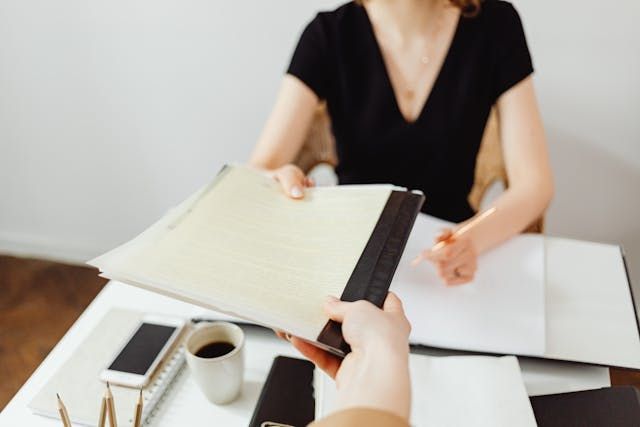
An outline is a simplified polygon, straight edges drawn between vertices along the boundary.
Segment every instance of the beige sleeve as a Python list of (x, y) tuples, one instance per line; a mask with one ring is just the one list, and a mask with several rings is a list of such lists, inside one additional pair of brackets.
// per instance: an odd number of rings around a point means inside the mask
[(399, 416), (386, 411), (367, 408), (353, 408), (339, 411), (312, 423), (307, 427), (347, 427), (356, 426), (379, 427), (408, 427), (409, 425), (407, 421)]

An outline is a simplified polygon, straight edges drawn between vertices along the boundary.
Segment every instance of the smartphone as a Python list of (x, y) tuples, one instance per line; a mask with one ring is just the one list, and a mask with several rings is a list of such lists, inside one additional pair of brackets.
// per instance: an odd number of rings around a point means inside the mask
[(103, 381), (124, 386), (139, 388), (146, 386), (149, 382), (150, 378), (173, 344), (182, 331), (185, 325), (185, 319), (151, 315), (146, 315), (133, 333), (116, 353), (109, 365), (102, 372), (99, 378)]

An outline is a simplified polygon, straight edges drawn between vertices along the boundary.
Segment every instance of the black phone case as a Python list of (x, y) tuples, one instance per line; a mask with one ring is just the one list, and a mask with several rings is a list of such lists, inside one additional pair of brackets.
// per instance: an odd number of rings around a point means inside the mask
[(262, 390), (248, 427), (261, 427), (263, 423), (268, 422), (290, 426), (301, 427), (306, 426), (315, 419), (315, 406), (313, 382), (314, 374), (314, 365), (309, 361), (282, 356), (277, 356), (274, 360)]

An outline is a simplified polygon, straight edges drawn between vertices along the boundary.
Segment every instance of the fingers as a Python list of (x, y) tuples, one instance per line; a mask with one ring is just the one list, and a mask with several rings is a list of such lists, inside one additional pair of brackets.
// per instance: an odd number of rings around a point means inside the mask
[[(458, 256), (446, 261), (441, 262), (442, 272), (445, 276), (458, 275), (463, 273), (472, 274), (475, 272), (475, 253), (471, 247), (466, 247), (456, 255)], [(457, 274), (455, 274), (457, 269)]]
[(308, 185), (312, 183), (299, 168), (293, 165), (288, 165), (283, 167), (282, 167), (275, 171), (273, 176), (281, 185), (286, 194), (295, 199), (300, 199), (304, 197), (304, 188), (312, 185)]
[(309, 177), (305, 177), (305, 186), (308, 187), (313, 187), (315, 186), (315, 182), (313, 178)]
[(341, 301), (333, 296), (329, 296), (325, 302), (324, 309), (329, 318), (337, 322), (341, 323), (344, 321), (344, 317), (348, 309), (348, 306), (352, 303)]
[(387, 296), (383, 305), (383, 309), (385, 312), (396, 313), (404, 313), (402, 301), (392, 292), (388, 292)]
[(455, 279), (453, 278), (467, 277), (472, 278), (475, 273), (475, 266), (468, 264), (460, 264), (458, 267), (448, 268), (443, 272), (443, 275), (448, 278)]
[(442, 230), (440, 235), (437, 236), (435, 240), (437, 244), (437, 242), (445, 241), (449, 239), (453, 236), (453, 232), (451, 229), (447, 228), (446, 228)]
[(427, 258), (433, 262), (437, 268), (438, 274), (447, 285), (452, 285), (466, 283), (470, 281), (474, 278), (477, 267), (477, 255), (475, 249), (471, 240), (465, 237), (462, 237), (456, 240), (450, 240), (443, 248), (436, 251), (426, 252)]
[(439, 272), (440, 277), (446, 285), (451, 285), (467, 283), (474, 279), (475, 271), (471, 271), (460, 268), (455, 268), (454, 271), (446, 274)]
[(444, 283), (448, 286), (455, 286), (459, 285), (466, 284), (472, 281), (473, 277), (473, 275), (469, 276), (461, 276), (453, 278), (447, 278)]
[[(441, 279), (448, 285), (456, 285), (470, 282), (474, 278), (477, 267), (477, 255), (471, 241), (468, 238), (462, 237), (454, 240), (450, 238), (445, 245), (438, 249), (434, 250), (426, 250), (421, 253), (421, 258), (426, 258), (434, 263)], [(447, 230), (437, 239), (444, 238), (450, 233), (450, 230)]]
[(460, 248), (460, 243), (453, 238), (453, 231), (450, 229), (445, 229), (436, 237), (434, 246), (431, 248), (423, 250), (411, 263), (412, 266), (417, 266), (421, 260), (426, 259), (434, 262), (438, 261), (442, 261), (456, 256)]
[(444, 266), (440, 268), (439, 273), (443, 279), (457, 279), (462, 277), (466, 277), (473, 278), (475, 271), (475, 266), (465, 263), (461, 263), (455, 266)]
[(427, 250), (424, 254), (427, 259), (434, 261), (441, 261), (450, 260), (459, 256), (461, 252), (465, 250), (469, 245), (469, 241), (462, 239), (458, 240), (450, 238), (447, 243), (439, 248)]
[(473, 280), (477, 267), (476, 261), (474, 255), (467, 255), (464, 259), (458, 260), (454, 263), (442, 263), (438, 264), (438, 274), (447, 285), (453, 285), (467, 283)]
[(280, 330), (274, 330), (275, 334), (281, 339), (286, 340), (288, 340), (289, 334), (284, 331)]
[[(325, 303), (325, 310), (331, 319), (338, 322), (343, 322), (345, 316), (351, 305), (362, 303), (362, 301), (350, 302), (341, 301), (330, 295)], [(389, 292), (385, 300), (382, 308), (385, 312), (394, 313), (404, 313), (402, 301), (393, 292)]]
[(302, 354), (330, 376), (330, 377), (335, 378), (337, 372), (340, 366), (341, 360), (337, 357), (297, 337), (291, 337), (291, 344)]

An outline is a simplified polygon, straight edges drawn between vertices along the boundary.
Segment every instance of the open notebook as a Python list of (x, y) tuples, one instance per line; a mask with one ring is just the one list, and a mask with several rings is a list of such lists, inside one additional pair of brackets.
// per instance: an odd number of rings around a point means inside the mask
[(634, 369), (640, 369), (640, 337), (636, 309), (623, 255), (619, 246), (529, 234), (517, 236), (480, 257), (477, 273), (473, 283), (447, 288), (437, 276), (433, 266), (425, 262), (414, 268), (409, 264), (419, 251), (431, 246), (440, 229), (454, 225), (420, 213), (416, 221), (391, 287), (403, 301), (407, 315), (412, 324), (411, 342), (424, 346), (498, 354), (512, 354)]
[(242, 166), (226, 166), (210, 185), (196, 193), (133, 240), (89, 262), (100, 269), (103, 276), (170, 295), (197, 304), (295, 334), (337, 354), (344, 354), (348, 349), (338, 325), (328, 320), (321, 307), (327, 295), (340, 296), (344, 300), (366, 299), (381, 306), (416, 216), (424, 200), (424, 196), (388, 185), (326, 187), (308, 189), (303, 200), (292, 200), (281, 191), (279, 184), (262, 173)]
[(438, 276), (431, 262), (424, 262), (414, 267), (410, 265), (412, 259), (423, 250), (432, 246), (435, 238), (443, 228), (449, 228), (455, 225), (420, 213), (416, 221), (391, 287), (402, 299), (408, 317), (412, 324), (411, 339), (413, 343), (442, 348), (497, 353), (540, 356), (545, 352), (545, 281), (544, 238), (539, 235), (521, 235), (511, 239), (480, 257), (476, 275), (472, 283), (456, 286), (446, 286)]

